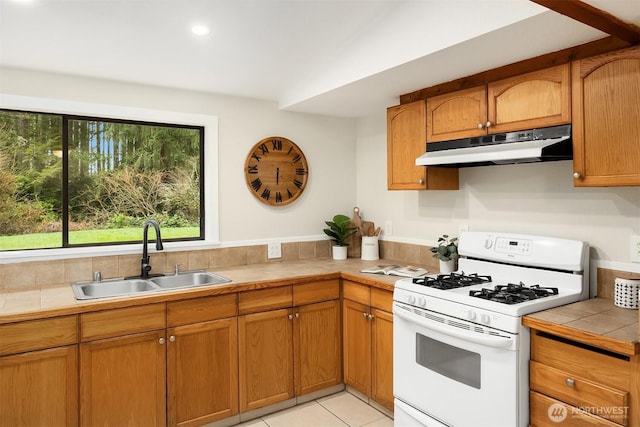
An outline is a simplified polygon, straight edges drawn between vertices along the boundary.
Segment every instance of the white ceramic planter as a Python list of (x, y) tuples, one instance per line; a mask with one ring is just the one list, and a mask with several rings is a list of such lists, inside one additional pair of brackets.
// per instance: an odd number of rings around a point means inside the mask
[(440, 274), (449, 274), (455, 271), (455, 260), (445, 261), (439, 260), (439, 264)]
[(335, 260), (346, 260), (347, 258), (347, 254), (348, 246), (332, 246), (332, 252), (334, 261)]

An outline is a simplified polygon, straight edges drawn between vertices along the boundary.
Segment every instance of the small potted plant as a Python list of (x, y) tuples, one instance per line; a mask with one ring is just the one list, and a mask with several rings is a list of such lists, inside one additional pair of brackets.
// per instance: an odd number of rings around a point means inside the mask
[(455, 270), (455, 264), (458, 257), (457, 245), (458, 237), (451, 238), (447, 235), (442, 235), (438, 240), (438, 246), (433, 247), (429, 250), (433, 253), (433, 257), (439, 259), (440, 271), (443, 274), (449, 274)]
[(348, 239), (357, 231), (356, 227), (350, 226), (350, 218), (345, 215), (339, 214), (334, 216), (332, 221), (324, 221), (328, 227), (323, 230), (326, 235), (330, 237), (334, 244), (332, 248), (333, 259), (342, 260), (347, 258)]

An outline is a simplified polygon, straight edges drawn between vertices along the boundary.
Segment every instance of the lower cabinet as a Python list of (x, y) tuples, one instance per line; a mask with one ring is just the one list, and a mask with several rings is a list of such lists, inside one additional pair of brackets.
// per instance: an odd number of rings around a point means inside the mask
[(65, 316), (56, 318), (13, 323), (0, 326), (0, 426), (12, 427), (21, 426), (78, 426), (78, 356), (77, 335), (77, 316)]
[(640, 425), (640, 418), (637, 413), (638, 403), (634, 393), (638, 391), (638, 374), (633, 366), (638, 366), (637, 356), (631, 357), (575, 342), (543, 332), (532, 329), (530, 372), (530, 422), (532, 426), (602, 426), (615, 427)]
[(197, 426), (233, 416), (238, 414), (238, 355), (236, 294), (195, 299), (167, 304), (167, 321), (169, 325), (188, 323), (183, 325), (168, 328), (167, 358), (168, 426)]
[(239, 317), (239, 333), (240, 351), (239, 355), (240, 375), (240, 411), (244, 412), (292, 398), (294, 394), (293, 371), (292, 320), (288, 317), (292, 315), (290, 309), (282, 309), (259, 313), (251, 314)]
[(166, 351), (164, 330), (151, 332), (89, 342), (80, 344), (80, 417), (82, 426), (112, 425), (123, 426), (166, 426)]
[(344, 299), (343, 308), (344, 374), (346, 384), (389, 410), (393, 410), (393, 318), (391, 313), (392, 307), (392, 292), (349, 281), (343, 281), (343, 288)]
[(339, 283), (338, 279), (246, 292), (239, 294), (239, 342), (240, 412), (246, 412), (331, 386), (342, 383), (340, 334)]
[(166, 426), (166, 363), (165, 304), (152, 304), (145, 306), (108, 310), (80, 315), (80, 423), (84, 426), (110, 425), (127, 426)]

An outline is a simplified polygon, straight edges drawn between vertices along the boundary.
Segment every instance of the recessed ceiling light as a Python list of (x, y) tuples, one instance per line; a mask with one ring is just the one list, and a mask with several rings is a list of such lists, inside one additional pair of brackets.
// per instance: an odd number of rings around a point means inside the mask
[(195, 35), (200, 36), (202, 37), (207, 36), (211, 33), (211, 29), (206, 25), (202, 24), (196, 24), (191, 27), (191, 32)]

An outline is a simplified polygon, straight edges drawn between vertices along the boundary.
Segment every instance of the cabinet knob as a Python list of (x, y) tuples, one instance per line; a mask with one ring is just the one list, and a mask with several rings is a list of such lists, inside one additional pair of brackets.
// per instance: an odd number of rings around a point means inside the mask
[(176, 337), (172, 335), (169, 337), (169, 341), (171, 342), (175, 342), (176, 338)]
[(298, 318), (300, 317), (300, 313), (295, 313), (295, 317)]
[(288, 319), (292, 320), (293, 319), (293, 315), (291, 314), (289, 314), (288, 317)]
[(418, 184), (423, 185), (424, 183), (424, 181), (421, 177), (418, 181)]
[(368, 314), (368, 319), (371, 320), (374, 318), (374, 315), (370, 314)]
[(494, 125), (493, 124), (491, 121), (487, 121), (486, 124), (486, 128), (488, 128)]
[(364, 319), (365, 317), (365, 320), (368, 316), (368, 313), (364, 312), (362, 314)]
[(161, 345), (165, 343), (165, 338), (160, 338), (159, 340), (159, 344), (161, 344)]
[(581, 178), (581, 174), (578, 172), (574, 172), (573, 174), (573, 178), (575, 179), (579, 179)]
[(566, 385), (571, 388), (574, 388), (575, 384), (575, 383), (574, 379), (571, 378), (567, 378), (565, 381)]
[(477, 127), (478, 129), (482, 129), (484, 128), (484, 124), (480, 123), (478, 123)]

